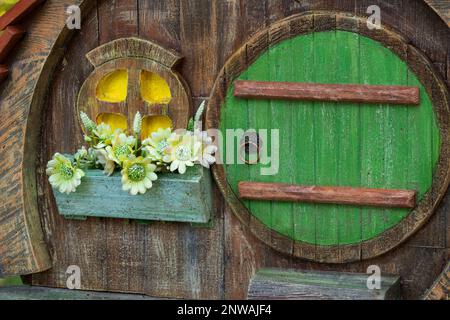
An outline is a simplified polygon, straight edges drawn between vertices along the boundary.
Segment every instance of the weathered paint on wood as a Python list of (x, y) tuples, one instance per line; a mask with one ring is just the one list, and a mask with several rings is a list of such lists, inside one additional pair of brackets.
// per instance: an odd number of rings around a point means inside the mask
[(4, 30), (7, 26), (11, 25), (16, 24), (22, 19), (29, 14), (41, 3), (46, 0), (20, 0), (20, 1), (13, 6), (13, 7), (0, 17), (0, 30)]
[[(221, 126), (223, 131), (230, 128), (255, 129), (280, 129), (280, 170), (275, 176), (261, 176), (260, 169), (268, 166), (264, 164), (253, 165), (248, 168), (240, 164), (225, 164), (228, 182), (237, 194), (239, 181), (271, 182), (304, 185), (345, 186), (368, 188), (417, 190), (419, 201), (431, 187), (432, 169), (436, 165), (438, 157), (436, 153), (418, 153), (426, 146), (439, 151), (440, 139), (433, 107), (423, 85), (416, 83), (421, 91), (421, 105), (415, 108), (381, 103), (376, 105), (362, 104), (341, 108), (340, 103), (267, 100), (246, 100), (230, 98), (236, 88), (231, 85), (222, 113)], [(316, 33), (293, 38), (273, 46), (242, 73), (238, 79), (261, 81), (286, 81), (292, 66), (301, 71), (296, 73), (300, 77), (310, 73), (314, 76), (311, 82), (324, 83), (337, 83), (341, 74), (347, 74), (346, 83), (354, 72), (354, 81), (372, 85), (408, 85), (407, 79), (415, 79), (414, 74), (408, 70), (405, 63), (387, 49), (370, 39), (347, 32), (337, 31)], [(283, 213), (273, 207), (279, 205), (275, 202), (259, 202), (251, 201), (243, 203), (264, 225), (288, 237), (313, 244), (330, 245), (356, 243), (375, 237), (399, 222), (408, 214), (409, 210), (403, 209), (361, 208), (362, 220), (358, 214), (339, 217), (339, 210), (344, 206), (324, 205), (307, 205), (305, 213), (297, 213), (294, 221), (300, 219), (315, 221), (300, 227), (313, 230), (292, 234), (295, 224), (291, 213)], [(350, 50), (360, 52), (345, 71), (338, 62), (336, 57), (349, 56)], [(307, 48), (314, 48), (300, 57), (291, 50), (285, 49), (293, 46)], [(296, 119), (296, 123), (275, 121), (277, 114), (286, 119), (284, 115), (289, 114), (288, 119)], [(292, 134), (292, 129), (298, 127), (307, 128), (313, 124), (311, 128), (299, 134)], [(303, 159), (291, 168), (292, 157), (297, 154)], [(407, 168), (428, 167), (426, 176), (418, 171)], [(268, 72), (271, 65), (279, 70), (276, 74)], [(270, 141), (264, 141), (268, 147), (267, 154), (271, 155)], [(349, 230), (347, 234), (340, 231), (340, 227)], [(410, 157), (409, 149), (414, 153), (413, 162)], [(429, 130), (429, 134), (423, 135), (421, 130)], [(279, 220), (273, 220), (276, 211)], [(408, 172), (410, 177), (403, 176), (403, 172)], [(353, 143), (348, 143), (347, 139), (354, 139)], [(312, 158), (306, 159), (308, 152)], [(346, 45), (337, 47), (337, 43)], [(250, 170), (250, 177), (245, 171)], [(411, 208), (411, 203), (404, 207)], [(413, 126), (417, 130), (409, 130)]]
[(331, 84), (309, 83), (287, 82), (254, 81), (244, 80), (237, 80), (234, 84), (234, 95), (238, 97), (245, 98), (279, 100), (323, 101), (342, 102), (385, 104), (416, 105), (420, 104), (419, 87), (395, 86), (357, 85), (349, 84)]
[(36, 286), (20, 285), (22, 286), (9, 286), (0, 288), (0, 300), (154, 300), (156, 299), (148, 296), (134, 294), (127, 294), (103, 292), (97, 292), (77, 290), (48, 288)]
[(104, 175), (101, 169), (86, 169), (86, 175), (82, 179), (82, 183), (77, 189), (75, 193), (67, 194), (60, 193), (57, 189), (53, 190), (59, 213), (69, 218), (82, 217), (101, 217), (131, 219), (201, 223), (207, 223), (210, 219), (212, 207), (211, 178), (209, 170), (197, 165), (188, 169), (185, 174), (169, 173), (158, 174), (158, 180), (154, 181), (152, 188), (142, 195), (133, 196), (122, 189), (121, 175), (117, 172), (110, 176)]
[(345, 187), (309, 186), (305, 186), (276, 183), (268, 183), (250, 182), (240, 181), (238, 185), (239, 196), (243, 199), (251, 200), (272, 201), (278, 201), (320, 203), (342, 204), (360, 206), (368, 206), (392, 208), (413, 208), (416, 203), (415, 198), (417, 192), (410, 190), (397, 190), (358, 188)]
[(396, 276), (381, 276), (380, 289), (369, 289), (367, 284), (368, 274), (362, 274), (295, 270), (273, 269), (262, 269), (257, 272), (250, 282), (248, 293), (248, 299), (253, 300), (275, 299), (278, 300), (391, 300), (400, 298), (400, 277)]
[(156, 43), (135, 37), (129, 38), (120, 38), (102, 45), (87, 53), (86, 57), (93, 66), (97, 67), (112, 60), (124, 58), (144, 58), (152, 60), (168, 68), (172, 69), (181, 61), (182, 57), (176, 52), (162, 47)]
[[(64, 48), (64, 58), (54, 74), (48, 100), (45, 104), (47, 112), (43, 120), (39, 160), (37, 170), (39, 207), (46, 243), (55, 257), (51, 270), (33, 275), (28, 279), (37, 285), (66, 287), (65, 271), (68, 265), (76, 263), (83, 269), (96, 271), (83, 274), (83, 289), (135, 292), (145, 292), (151, 295), (199, 298), (246, 298), (248, 280), (258, 269), (275, 265), (284, 268), (335, 270), (364, 273), (369, 264), (378, 264), (384, 273), (402, 274), (405, 298), (413, 299), (422, 295), (441, 271), (448, 255), (446, 250), (448, 196), (438, 211), (422, 229), (403, 245), (379, 257), (366, 261), (335, 265), (309, 262), (281, 254), (254, 236), (228, 205), (224, 205), (220, 193), (215, 192), (217, 224), (211, 229), (195, 229), (186, 224), (157, 223), (147, 226), (124, 222), (117, 219), (102, 219), (90, 218), (85, 221), (71, 221), (59, 216), (51, 195), (51, 189), (46, 184), (45, 165), (52, 153), (58, 151), (75, 152), (82, 140), (75, 110), (76, 92), (92, 68), (84, 55), (98, 45), (122, 37), (139, 36), (175, 50), (184, 56), (180, 71), (191, 87), (195, 101), (201, 101), (210, 91), (218, 71), (227, 58), (262, 28), (290, 15), (311, 10), (337, 10), (365, 16), (367, 7), (373, 4), (379, 5), (383, 13), (383, 25), (401, 31), (410, 44), (426, 53), (443, 77), (447, 69), (448, 28), (422, 0), (400, 1), (375, 0), (341, 1), (281, 1), (276, 0), (216, 1), (207, 2), (170, 0), (166, 1), (134, 0), (99, 1), (98, 12), (94, 8), (82, 23), (88, 32), (75, 32), (76, 38)], [(12, 110), (24, 110), (25, 114), (39, 114), (39, 105), (35, 100), (30, 112), (31, 93), (16, 84), (26, 79), (33, 84), (48, 53), (48, 41), (65, 24), (64, 1), (54, 0), (45, 4), (42, 11), (33, 16), (30, 34), (18, 49), (11, 67), (11, 77), (5, 81), (0, 94), (0, 126), (3, 132), (12, 132), (7, 128), (26, 125), (27, 121), (11, 115)], [(0, 199), (5, 205), (0, 221), (23, 221), (26, 215), (21, 213), (22, 198), (9, 202), (13, 190), (32, 192), (20, 186), (36, 179), (18, 179), (7, 170), (1, 172)], [(9, 145), (2, 142), (1, 163), (6, 163), (6, 156), (14, 156), (14, 162), (20, 163), (23, 155), (32, 153), (28, 145), (23, 151), (16, 148), (18, 142)], [(292, 30), (312, 30), (314, 23), (307, 16), (291, 23)], [(15, 239), (24, 239), (22, 231), (26, 224), (16, 224)], [(285, 37), (284, 29), (274, 29), (273, 36)], [(359, 209), (347, 208), (346, 214), (358, 215)], [(30, 73), (24, 71), (31, 61), (36, 68)], [(340, 25), (355, 27), (346, 20), (340, 19)], [(7, 241), (2, 230), (0, 244), (11, 243)], [(356, 60), (349, 58), (356, 52), (348, 50), (349, 64)], [(357, 74), (342, 74), (343, 78), (358, 77)], [(306, 73), (303, 82), (314, 81)], [(351, 132), (352, 128), (343, 126), (342, 131)], [(295, 130), (310, 132), (306, 126)], [(232, 77), (233, 71), (227, 66), (228, 74)], [(240, 59), (232, 67), (239, 68)], [(300, 226), (308, 224), (300, 223), (295, 226), (301, 231)], [(23, 141), (23, 137), (18, 133), (18, 141)], [(352, 78), (345, 83), (356, 83)], [(23, 246), (21, 240), (13, 241)], [(343, 245), (341, 252), (347, 254)], [(195, 7), (195, 12), (186, 10)], [(295, 50), (310, 50), (300, 47)]]
[(24, 35), (25, 31), (22, 29), (18, 27), (12, 26), (8, 26), (5, 30), (1, 31), (0, 32), (0, 62), (3, 62), (7, 56), (14, 47), (22, 37)]
[[(45, 195), (52, 190), (42, 175), (40, 190), (44, 190), (40, 199), (42, 214), (47, 217), (43, 221), (46, 231), (46, 240), (58, 254), (58, 259), (51, 270), (47, 273), (35, 275), (33, 282), (47, 281), (54, 282), (56, 286), (65, 287), (65, 281), (55, 271), (65, 269), (66, 262), (76, 260), (83, 271), (102, 265), (95, 274), (86, 275), (86, 282), (82, 282), (83, 289), (106, 288), (110, 291), (143, 292), (150, 295), (174, 297), (202, 298), (219, 297), (223, 296), (223, 287), (217, 284), (223, 279), (223, 250), (221, 245), (223, 222), (223, 216), (219, 194), (215, 191), (214, 218), (214, 228), (193, 228), (190, 224), (158, 222), (147, 225), (128, 220), (89, 218), (85, 221), (68, 220), (59, 215), (53, 199)], [(169, 14), (153, 16), (147, 13), (159, 14), (158, 3), (152, 2), (140, 3), (140, 8), (151, 6), (155, 8), (139, 15), (136, 2), (126, 1), (115, 2), (101, 1), (98, 7), (98, 17), (94, 9), (88, 19), (83, 20), (85, 28), (93, 30), (100, 26), (98, 33), (80, 34), (69, 46), (65, 59), (58, 68), (58, 79), (53, 83), (51, 91), (51, 112), (45, 113), (45, 121), (50, 125), (45, 125), (41, 161), (46, 163), (55, 151), (74, 152), (77, 145), (82, 143), (82, 133), (77, 121), (76, 104), (76, 96), (82, 83), (91, 71), (84, 54), (99, 46), (121, 37), (135, 37), (148, 31), (148, 26), (157, 21), (164, 26), (177, 26), (170, 23), (180, 6), (167, 7)], [(67, 243), (76, 244), (77, 249), (71, 250), (63, 249)], [(196, 105), (205, 98), (196, 98)], [(212, 32), (205, 25), (204, 32)], [(58, 133), (64, 127), (64, 134)], [(123, 11), (131, 13), (124, 16)], [(209, 3), (210, 8), (216, 3)], [(203, 6), (203, 11), (210, 10)], [(64, 137), (57, 139), (55, 135)], [(167, 43), (161, 43), (167, 48)]]
[[(449, 153), (449, 142), (447, 138), (448, 126), (442, 114), (448, 114), (448, 95), (444, 86), (434, 72), (429, 61), (411, 45), (407, 45), (403, 37), (386, 29), (368, 32), (365, 26), (366, 20), (346, 14), (332, 14), (328, 12), (321, 12), (313, 15), (309, 13), (290, 17), (271, 26), (255, 35), (228, 60), (217, 79), (212, 93), (206, 116), (207, 122), (207, 127), (217, 127), (220, 122), (220, 112), (226, 89), (234, 78), (238, 77), (241, 72), (260, 55), (266, 50), (268, 38), (276, 42), (269, 45), (274, 46), (278, 41), (315, 30), (321, 31), (338, 29), (353, 32), (359, 32), (379, 41), (392, 50), (399, 56), (406, 59), (406, 51), (408, 51), (408, 64), (418, 76), (425, 85), (428, 93), (433, 92), (432, 98), (439, 122), (439, 128), (444, 138), (441, 148), (441, 155)], [(216, 165), (213, 169), (216, 180), (233, 212), (238, 218), (259, 240), (280, 252), (291, 254), (295, 256), (323, 262), (346, 262), (364, 258), (375, 257), (384, 253), (403, 242), (415, 232), (431, 217), (441, 198), (444, 194), (449, 182), (449, 167), (446, 156), (440, 156), (436, 171), (441, 173), (433, 175), (433, 186), (408, 216), (378, 237), (354, 244), (341, 244), (333, 246), (326, 246), (297, 241), (293, 243), (294, 248), (291, 253), (292, 244), (287, 237), (266, 227), (245, 208), (242, 202), (238, 201), (236, 194), (226, 182), (223, 165)], [(326, 223), (329, 219), (321, 214), (317, 216)], [(373, 218), (385, 219), (380, 214)], [(441, 52), (439, 48), (435, 46), (436, 52)], [(318, 53), (327, 49), (319, 48)], [(420, 12), (413, 8), (414, 13)], [(271, 38), (272, 33), (277, 36)], [(358, 225), (356, 229), (362, 229)], [(425, 38), (420, 38), (426, 42)]]

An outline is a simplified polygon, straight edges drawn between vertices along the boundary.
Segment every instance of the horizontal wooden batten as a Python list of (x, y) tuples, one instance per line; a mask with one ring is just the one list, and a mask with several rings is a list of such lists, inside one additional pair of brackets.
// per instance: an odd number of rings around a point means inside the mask
[(16, 27), (12, 26), (8, 26), (4, 31), (0, 32), (0, 62), (4, 61), (8, 54), (25, 33), (23, 29)]
[(410, 208), (414, 208), (416, 201), (416, 192), (411, 190), (377, 189), (330, 186), (307, 186), (276, 183), (244, 182), (239, 182), (238, 187), (240, 199), (272, 201), (288, 201), (303, 202), (340, 204), (362, 206), (389, 207)]
[(45, 0), (22, 0), (17, 3), (9, 10), (2, 16), (0, 18), (0, 30), (4, 30), (8, 26), (16, 23), (22, 19), (32, 11), (38, 5)]
[(350, 84), (325, 84), (307, 83), (285, 82), (275, 82), (257, 81), (237, 80), (234, 84), (234, 96), (243, 98), (264, 99), (293, 100), (322, 101), (341, 102), (368, 103), (380, 103), (406, 105), (418, 105), (420, 101), (419, 87), (397, 86), (364, 85)]

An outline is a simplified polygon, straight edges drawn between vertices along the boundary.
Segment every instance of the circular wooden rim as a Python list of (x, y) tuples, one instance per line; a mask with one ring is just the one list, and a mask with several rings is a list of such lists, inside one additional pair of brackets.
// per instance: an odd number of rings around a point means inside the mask
[(229, 58), (220, 72), (212, 89), (206, 113), (206, 125), (208, 129), (219, 128), (221, 107), (225, 99), (227, 89), (232, 82), (236, 78), (263, 53), (270, 47), (284, 40), (297, 36), (314, 32), (338, 30), (354, 32), (379, 42), (399, 56), (415, 74), (424, 86), (433, 103), (433, 108), (436, 115), (442, 141), (439, 159), (434, 171), (431, 189), (427, 191), (422, 200), (410, 214), (394, 226), (372, 239), (355, 244), (326, 246), (310, 244), (305, 242), (293, 240), (264, 225), (248, 211), (233, 191), (227, 181), (223, 165), (217, 164), (212, 167), (215, 179), (225, 199), (240, 222), (250, 229), (252, 234), (269, 246), (280, 252), (300, 258), (326, 263), (343, 263), (372, 258), (387, 252), (400, 244), (413, 234), (430, 218), (446, 191), (450, 180), (450, 175), (449, 94), (446, 86), (427, 57), (400, 35), (385, 27), (371, 30), (367, 28), (366, 19), (351, 14), (322, 11), (320, 12), (307, 12), (291, 16), (272, 25), (255, 35)]

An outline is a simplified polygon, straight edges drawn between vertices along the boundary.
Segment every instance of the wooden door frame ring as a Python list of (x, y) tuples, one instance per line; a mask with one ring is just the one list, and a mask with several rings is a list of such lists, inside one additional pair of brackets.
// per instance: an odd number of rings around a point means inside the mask
[(213, 166), (213, 173), (218, 186), (234, 214), (251, 233), (267, 245), (280, 252), (299, 258), (326, 263), (344, 263), (378, 257), (401, 244), (424, 225), (432, 215), (446, 191), (450, 180), (450, 167), (449, 94), (445, 83), (426, 56), (410, 44), (405, 38), (386, 27), (370, 30), (366, 26), (366, 18), (356, 16), (352, 14), (323, 11), (316, 11), (293, 15), (273, 24), (255, 35), (231, 56), (220, 71), (210, 95), (206, 116), (206, 129), (219, 128), (221, 107), (225, 100), (227, 90), (234, 80), (263, 53), (272, 46), (290, 38), (314, 32), (339, 30), (357, 33), (379, 42), (400, 57), (416, 75), (424, 86), (432, 101), (437, 120), (442, 141), (439, 159), (433, 175), (432, 185), (418, 204), (402, 221), (373, 238), (356, 244), (325, 246), (293, 240), (269, 228), (252, 215), (233, 191), (227, 181), (223, 165), (217, 164)]

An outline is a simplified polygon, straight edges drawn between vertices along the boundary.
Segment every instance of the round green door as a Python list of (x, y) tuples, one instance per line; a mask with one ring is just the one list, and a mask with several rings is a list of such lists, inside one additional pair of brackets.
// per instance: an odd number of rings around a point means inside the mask
[[(228, 129), (268, 129), (267, 141), (263, 141), (270, 156), (271, 152), (270, 129), (279, 129), (279, 171), (273, 175), (261, 175), (261, 167), (271, 166), (262, 164), (237, 164), (238, 151), (236, 147), (234, 163), (224, 164), (226, 179), (234, 193), (238, 195), (237, 185), (240, 181), (271, 182), (301, 185), (332, 186), (346, 186), (360, 188), (404, 189), (416, 191), (418, 203), (431, 186), (433, 174), (440, 152), (440, 134), (430, 97), (415, 75), (399, 57), (378, 42), (356, 33), (335, 30), (297, 36), (270, 47), (235, 80), (249, 80), (341, 84), (398, 85), (420, 87), (420, 106), (402, 105), (245, 99), (235, 97), (233, 82), (228, 88), (221, 114), (220, 126), (223, 133)], [(402, 220), (410, 213), (412, 209), (290, 202), (243, 200), (245, 206), (251, 214), (267, 227), (293, 240), (323, 246), (354, 244), (376, 237)]]

